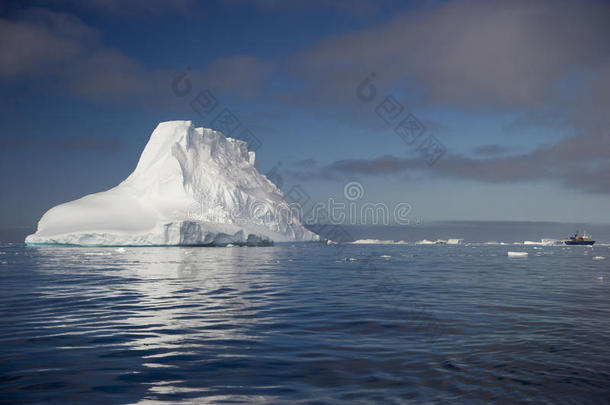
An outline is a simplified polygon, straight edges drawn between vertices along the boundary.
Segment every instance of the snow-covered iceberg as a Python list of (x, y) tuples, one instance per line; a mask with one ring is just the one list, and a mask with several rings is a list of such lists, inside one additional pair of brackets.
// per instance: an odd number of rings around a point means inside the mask
[(26, 244), (110, 245), (114, 246), (129, 245), (266, 245), (276, 242), (319, 240), (318, 236), (304, 228), (278, 188), (254, 167), (255, 153), (247, 150), (246, 142), (226, 137), (216, 130), (194, 127), (191, 121), (170, 121), (159, 124), (152, 134), (133, 173), (116, 187), (56, 206), (47, 211), (39, 221), (37, 232), (26, 238)]

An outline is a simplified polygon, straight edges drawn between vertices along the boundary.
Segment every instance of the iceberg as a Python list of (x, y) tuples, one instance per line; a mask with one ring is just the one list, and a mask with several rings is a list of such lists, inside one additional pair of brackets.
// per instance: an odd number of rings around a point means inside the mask
[(153, 132), (141, 155), (134, 171), (116, 187), (56, 206), (47, 211), (40, 220), (36, 232), (26, 237), (26, 244), (61, 244), (95, 246), (194, 245), (198, 246), (257, 245), (269, 245), (274, 242), (317, 241), (319, 236), (305, 228), (291, 206), (286, 202), (281, 191), (255, 168), (255, 152), (248, 151), (246, 142), (224, 136), (221, 132), (205, 128), (195, 128), (191, 121), (161, 122)]

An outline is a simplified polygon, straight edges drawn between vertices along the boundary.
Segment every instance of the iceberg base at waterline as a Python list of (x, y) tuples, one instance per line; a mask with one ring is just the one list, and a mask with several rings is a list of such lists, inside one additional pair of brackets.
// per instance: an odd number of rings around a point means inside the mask
[(180, 222), (166, 223), (147, 232), (140, 233), (113, 231), (98, 231), (76, 232), (46, 236), (38, 234), (29, 235), (26, 239), (26, 243), (30, 245), (61, 245), (84, 246), (223, 246), (233, 245), (238, 246), (273, 246), (273, 240), (262, 235), (254, 234), (246, 235), (243, 229), (226, 224), (215, 224), (190, 221), (182, 221)]
[(36, 233), (28, 236), (25, 242), (30, 245), (55, 244), (93, 246), (157, 246), (162, 245), (223, 246), (230, 245), (253, 246), (269, 245), (274, 242), (317, 241), (319, 236), (306, 229), (300, 222), (278, 188), (255, 168), (255, 153), (247, 150), (246, 142), (226, 137), (220, 132), (204, 128), (195, 128), (190, 121), (170, 121), (159, 124), (152, 134), (133, 173), (114, 188), (53, 207), (40, 219)]

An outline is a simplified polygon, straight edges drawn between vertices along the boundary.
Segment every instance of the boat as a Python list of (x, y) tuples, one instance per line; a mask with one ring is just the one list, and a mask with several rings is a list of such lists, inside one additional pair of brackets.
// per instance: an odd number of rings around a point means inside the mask
[(584, 232), (582, 236), (577, 235), (579, 234), (577, 230), (576, 233), (568, 239), (563, 242), (567, 245), (593, 245), (596, 241), (592, 240), (591, 236), (586, 234), (586, 232)]

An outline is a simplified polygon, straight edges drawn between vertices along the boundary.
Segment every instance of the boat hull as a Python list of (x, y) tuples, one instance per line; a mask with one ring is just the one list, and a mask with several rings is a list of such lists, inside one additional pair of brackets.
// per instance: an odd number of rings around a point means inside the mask
[(595, 241), (587, 240), (568, 240), (563, 242), (567, 245), (592, 245), (596, 242)]

